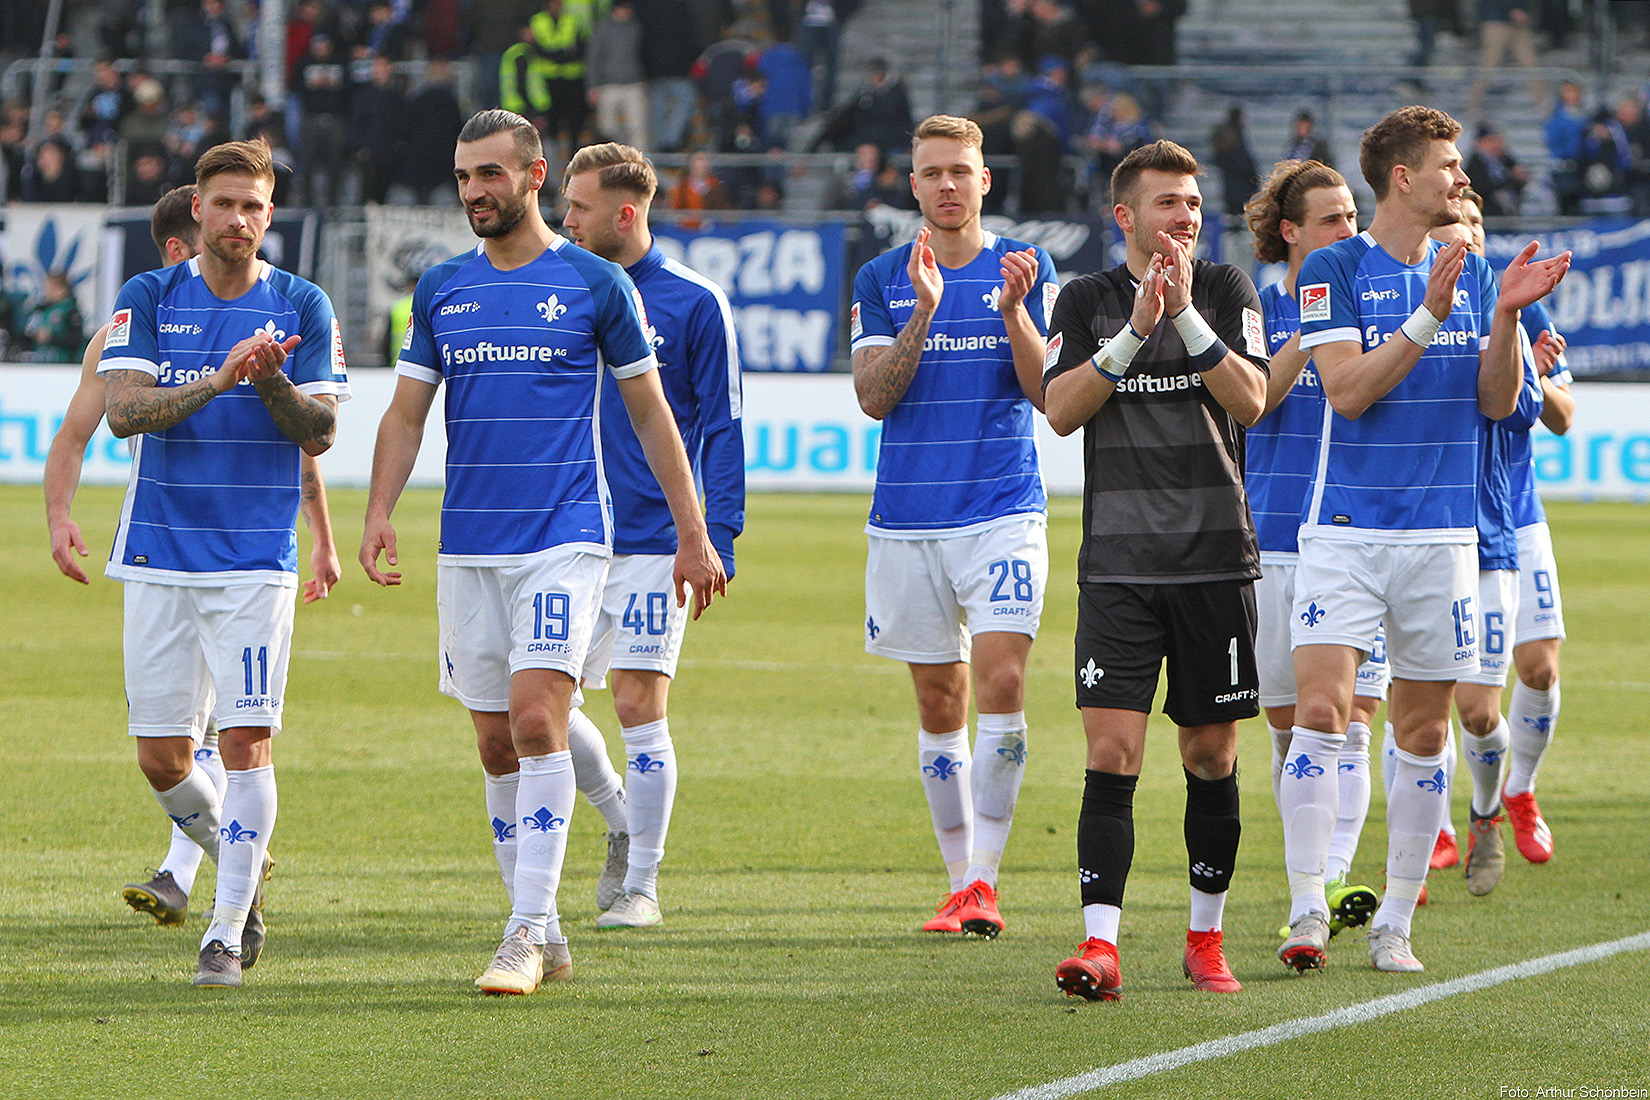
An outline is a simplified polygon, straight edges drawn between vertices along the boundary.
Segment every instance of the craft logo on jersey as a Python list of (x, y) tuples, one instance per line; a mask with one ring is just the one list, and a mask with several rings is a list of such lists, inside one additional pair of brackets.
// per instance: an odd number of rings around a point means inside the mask
[(850, 334), (852, 340), (857, 340), (863, 335), (863, 329), (861, 319), (861, 307), (859, 301), (853, 301), (850, 310)]
[(1044, 371), (1046, 372), (1052, 369), (1058, 361), (1063, 342), (1063, 333), (1057, 333), (1049, 340), (1045, 354)]
[(992, 311), (1000, 312), (1000, 303), (1001, 287), (993, 287), (989, 292), (982, 294), (982, 299), (987, 308)]
[(1267, 357), (1267, 349), (1263, 319), (1259, 312), (1246, 307), (1242, 309), (1243, 329), (1247, 354), (1253, 357)]
[(105, 339), (105, 347), (124, 347), (130, 344), (132, 311), (128, 308), (116, 311), (111, 320), (109, 329)]
[(1327, 283), (1305, 285), (1299, 288), (1301, 321), (1328, 321), (1331, 317), (1330, 287)]
[[(568, 307), (560, 303), (557, 294), (551, 294), (545, 302), (538, 303), (536, 307), (542, 318), (549, 324), (554, 324), (556, 320), (567, 312)], [(645, 312), (643, 315), (645, 327)], [(638, 304), (640, 299), (638, 295)]]

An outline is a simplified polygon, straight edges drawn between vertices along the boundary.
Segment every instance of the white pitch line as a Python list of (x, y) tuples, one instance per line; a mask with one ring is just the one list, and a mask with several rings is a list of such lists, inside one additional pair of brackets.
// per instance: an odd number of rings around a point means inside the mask
[(1650, 949), (1650, 931), (1633, 936), (1522, 962), (1349, 1006), (1317, 1017), (1300, 1018), (1242, 1034), (1229, 1036), (1099, 1069), (1000, 1096), (995, 1100), (1058, 1100), (1190, 1065), (1369, 1021), (1446, 998), (1597, 961), (1622, 953)]

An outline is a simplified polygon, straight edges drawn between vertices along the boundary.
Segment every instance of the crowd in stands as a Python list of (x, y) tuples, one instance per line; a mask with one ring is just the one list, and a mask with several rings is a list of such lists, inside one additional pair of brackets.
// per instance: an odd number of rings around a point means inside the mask
[[(468, 111), (497, 103), (535, 119), (557, 157), (590, 140), (618, 139), (664, 156), (669, 205), (685, 210), (911, 208), (901, 166), (913, 117), (910, 94), (895, 65), (873, 58), (852, 90), (839, 95), (839, 33), (863, 0), (765, 0), (765, 28), (740, 37), (731, 0), (271, 0), (287, 4), (284, 102), (267, 103), (257, 94), (258, 0), (174, 0), (163, 28), (143, 24), (154, 5), (138, 0), (97, 4), (98, 59), (45, 89), (45, 111), (16, 100), (0, 104), (0, 192), (10, 201), (147, 203), (189, 177), (199, 151), (225, 138), (263, 136), (284, 166), (276, 202), (327, 209), (343, 203), (454, 203), (449, 150)], [(973, 115), (986, 134), (986, 156), (1040, 166), (1032, 171), (999, 170), (989, 209), (1035, 212), (1105, 208), (1110, 171), (1130, 150), (1158, 138), (1173, 86), (1137, 67), (1173, 65), (1186, 0), (983, 0), (981, 74)], [(1546, 129), (1551, 188), (1560, 213), (1650, 212), (1650, 124), (1642, 94), (1589, 105), (1580, 87), (1559, 87)], [(1285, 149), (1254, 149), (1236, 106), (1209, 136), (1209, 153), (1234, 216), (1272, 155), (1334, 160), (1310, 113), (1302, 110)], [(1537, 32), (1557, 41), (1572, 28), (1547, 0), (1479, 0), (1484, 65), (1528, 61)], [(1472, 172), (1491, 216), (1518, 215), (1535, 180), (1494, 123), (1473, 114)], [(1419, 64), (1428, 63), (1438, 32), (1466, 33), (1454, 0), (1410, 0)], [(40, 31), (24, 12), (0, 17), (0, 51), (35, 52)], [(829, 181), (799, 172), (784, 154), (830, 151), (852, 155)], [(55, 52), (72, 56), (75, 43), (63, 33)], [(187, 65), (153, 66), (148, 57)]]

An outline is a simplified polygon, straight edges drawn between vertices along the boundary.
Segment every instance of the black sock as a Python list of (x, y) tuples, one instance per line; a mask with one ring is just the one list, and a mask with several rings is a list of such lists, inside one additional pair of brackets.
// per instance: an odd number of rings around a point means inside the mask
[(1126, 880), (1131, 866), (1134, 849), (1133, 800), (1139, 777), (1087, 770), (1082, 805), (1078, 823), (1077, 842), (1081, 901), (1083, 905), (1106, 904), (1121, 907)]
[(1186, 772), (1187, 791), (1184, 828), (1191, 887), (1207, 893), (1227, 892), (1233, 874), (1241, 830), (1239, 815), (1239, 790), (1235, 770), (1230, 776), (1208, 782)]

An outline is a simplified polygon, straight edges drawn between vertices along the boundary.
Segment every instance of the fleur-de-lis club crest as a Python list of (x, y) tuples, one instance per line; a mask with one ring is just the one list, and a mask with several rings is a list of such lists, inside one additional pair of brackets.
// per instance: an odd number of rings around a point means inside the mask
[(1086, 688), (1093, 688), (1104, 676), (1104, 670), (1097, 666), (1092, 656), (1083, 668), (1079, 670), (1079, 676)]
[(537, 309), (543, 319), (548, 323), (553, 324), (556, 320), (567, 312), (568, 307), (560, 303), (557, 295), (551, 294), (547, 300), (537, 305)]
[(1417, 781), (1417, 786), (1421, 789), (1433, 793), (1444, 793), (1448, 787), (1448, 778), (1446, 772), (1440, 767), (1433, 776)]
[(663, 770), (666, 766), (665, 761), (651, 757), (645, 753), (640, 753), (626, 766), (630, 769), (644, 775), (651, 772)]
[(278, 342), (284, 340), (287, 334), (284, 330), (277, 328), (273, 319), (269, 319), (258, 331), (268, 335), (274, 340)]
[(1325, 616), (1326, 610), (1319, 607), (1316, 603), (1312, 602), (1307, 610), (1300, 615), (1301, 621), (1308, 627), (1315, 627), (1320, 620)]
[(922, 772), (926, 775), (944, 781), (955, 775), (961, 768), (961, 763), (942, 755), (935, 758), (933, 762), (922, 767)]
[(1314, 778), (1322, 775), (1326, 772), (1323, 767), (1312, 762), (1309, 756), (1303, 753), (1295, 759), (1284, 764), (1284, 773), (1292, 777), (1300, 779)]
[(197, 820), (199, 816), (199, 812), (190, 814), (186, 817), (180, 817), (176, 815), (168, 815), (175, 824), (182, 828), (186, 828)]
[(565, 827), (566, 819), (552, 814), (547, 807), (541, 806), (535, 813), (524, 818), (524, 822), (531, 830), (546, 833)]
[(997, 755), (1005, 757), (1010, 762), (1016, 765), (1024, 765), (1027, 756), (1025, 743), (1022, 739), (1011, 745), (1000, 746), (996, 751)]
[(516, 838), (516, 828), (514, 824), (509, 823), (498, 817), (494, 817), (491, 822), (495, 843), (502, 843)]
[(232, 844), (250, 842), (259, 835), (257, 831), (244, 828), (237, 820), (232, 820), (229, 824), (220, 828), (221, 838), (227, 843)]

